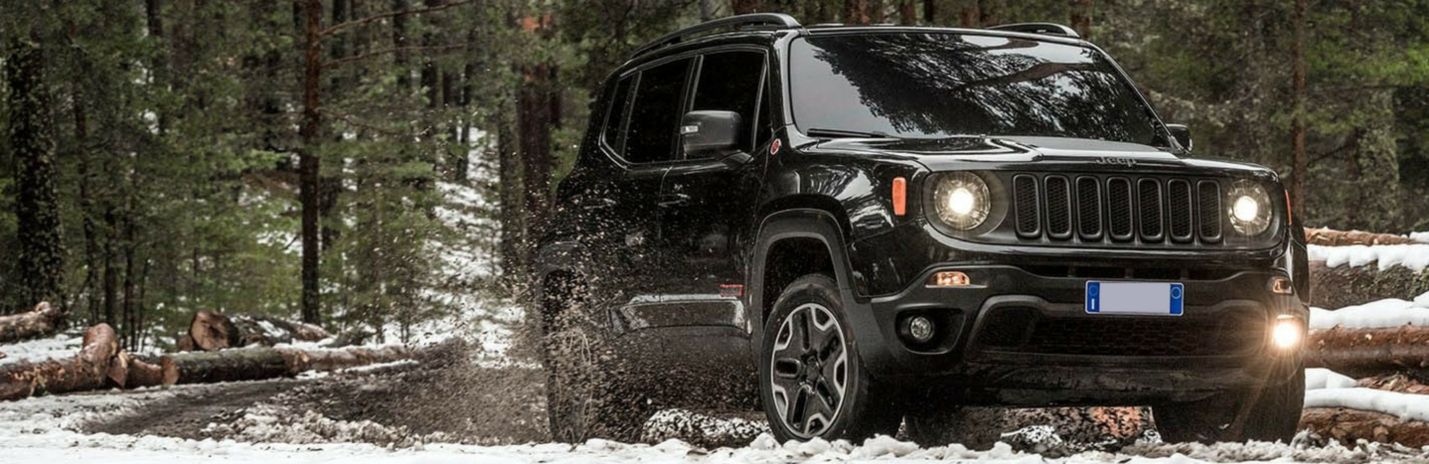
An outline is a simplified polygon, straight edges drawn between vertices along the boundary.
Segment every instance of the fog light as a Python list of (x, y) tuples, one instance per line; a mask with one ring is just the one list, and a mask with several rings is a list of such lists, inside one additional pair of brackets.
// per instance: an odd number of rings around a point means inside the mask
[(1289, 295), (1293, 293), (1293, 287), (1290, 279), (1282, 276), (1271, 277), (1269, 288), (1271, 292), (1275, 294), (1285, 295)]
[(925, 343), (932, 339), (935, 333), (933, 322), (928, 318), (924, 316), (914, 316), (908, 319), (907, 328), (909, 336), (917, 343)]
[(936, 273), (931, 277), (928, 285), (932, 287), (959, 287), (971, 285), (970, 277), (965, 273), (957, 271), (942, 271)]
[(1277, 348), (1286, 350), (1298, 347), (1303, 337), (1303, 328), (1301, 322), (1296, 318), (1287, 316), (1283, 316), (1277, 319), (1272, 331), (1272, 341)]

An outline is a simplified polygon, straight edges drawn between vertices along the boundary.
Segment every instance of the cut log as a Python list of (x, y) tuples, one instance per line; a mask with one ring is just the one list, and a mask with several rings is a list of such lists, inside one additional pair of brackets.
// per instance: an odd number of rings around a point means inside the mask
[(312, 349), (256, 347), (209, 352), (194, 352), (168, 355), (161, 358), (162, 383), (167, 385), (267, 379), (293, 376), (308, 370), (327, 371), (412, 358), (414, 354), (403, 346), (390, 346), (378, 348), (356, 347), (329, 349)]
[(1306, 367), (1324, 367), (1347, 375), (1358, 376), (1370, 376), (1405, 370), (1421, 370), (1429, 366), (1429, 327), (1408, 325), (1394, 328), (1349, 329), (1341, 327), (1311, 331), (1304, 353)]
[(29, 312), (6, 316), (0, 316), (0, 343), (9, 343), (53, 334), (64, 324), (65, 312), (45, 302), (41, 302)]
[(1306, 243), (1313, 245), (1332, 246), (1365, 245), (1390, 245), (1419, 243), (1405, 236), (1390, 234), (1365, 232), (1357, 230), (1345, 231), (1323, 228), (1318, 229), (1312, 228), (1305, 228)]
[(1322, 261), (1314, 261), (1310, 263), (1311, 281), (1311, 304), (1323, 308), (1338, 308), (1367, 303), (1387, 298), (1395, 298), (1411, 300), (1417, 296), (1429, 291), (1429, 272), (1417, 272), (1405, 267), (1397, 266), (1381, 271), (1375, 265), (1359, 266), (1342, 265), (1328, 268)]
[(1416, 421), (1407, 421), (1395, 416), (1383, 413), (1342, 408), (1309, 408), (1304, 411), (1298, 428), (1307, 429), (1323, 437), (1337, 440), (1342, 443), (1354, 443), (1361, 439), (1384, 443), (1398, 443), (1405, 446), (1418, 448), (1429, 444), (1429, 423)]
[(176, 351), (181, 352), (185, 352), (194, 351), (196, 347), (194, 341), (193, 337), (187, 334), (183, 334), (177, 339), (176, 346)]
[[(188, 335), (194, 347), (204, 351), (211, 351), (244, 346), (271, 346), (299, 341), (320, 341), (331, 336), (323, 329), (315, 325), (258, 315), (237, 315), (232, 317), (211, 311), (200, 311), (193, 317)], [(185, 340), (180, 337), (179, 344), (182, 351)]]
[(64, 360), (54, 360), (37, 363), (21, 362), (0, 367), (0, 401), (16, 400), (36, 395), (100, 389), (106, 387), (112, 359), (119, 351), (117, 337), (113, 329), (107, 324), (100, 324), (89, 328), (84, 334), (82, 348), (77, 356)]
[(1403, 372), (1391, 374), (1371, 377), (1359, 379), (1357, 383), (1359, 387), (1413, 394), (1429, 394), (1429, 385), (1426, 385), (1419, 380)]

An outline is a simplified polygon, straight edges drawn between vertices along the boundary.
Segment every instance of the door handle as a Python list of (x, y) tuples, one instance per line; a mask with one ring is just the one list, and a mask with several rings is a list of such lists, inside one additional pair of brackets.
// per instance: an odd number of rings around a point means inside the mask
[(670, 193), (661, 195), (657, 204), (661, 207), (675, 207), (688, 205), (691, 198), (689, 195), (681, 193)]

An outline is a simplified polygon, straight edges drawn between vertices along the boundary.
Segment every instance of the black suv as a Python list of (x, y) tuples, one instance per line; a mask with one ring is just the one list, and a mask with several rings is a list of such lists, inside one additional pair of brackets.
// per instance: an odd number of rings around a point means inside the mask
[(1062, 25), (1023, 24), (980, 29), (879, 26), (802, 26), (786, 14), (757, 14), (717, 20), (670, 34), (640, 49), (609, 78), (595, 104), (579, 158), (557, 191), (557, 212), (547, 222), (538, 254), (538, 312), (547, 352), (551, 427), (556, 439), (636, 438), (652, 410), (730, 403), (762, 406), (778, 439), (850, 438), (896, 433), (904, 419), (912, 439), (943, 445), (970, 406), (1149, 405), (1163, 439), (1178, 440), (1290, 439), (1300, 415), (1305, 382), (1299, 350), (1307, 318), (1307, 267), (1303, 231), (1293, 223), (1288, 196), (1273, 170), (1243, 163), (1190, 157), (1191, 139), (1185, 126), (1164, 124), (1112, 58)]

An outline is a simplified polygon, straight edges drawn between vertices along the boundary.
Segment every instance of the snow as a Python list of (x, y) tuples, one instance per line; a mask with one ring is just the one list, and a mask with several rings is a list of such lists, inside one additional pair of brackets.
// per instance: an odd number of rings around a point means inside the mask
[(11, 344), (0, 345), (0, 353), (7, 355), (0, 359), (0, 365), (23, 362), (37, 363), (53, 359), (60, 359), (72, 357), (79, 351), (82, 343), (82, 335), (70, 333), (61, 333), (50, 337), (30, 340)]
[(1413, 232), (1409, 234), (1410, 239), (1414, 241), (1419, 242), (1429, 243), (1429, 231), (1424, 232)]
[(1417, 272), (1429, 267), (1429, 244), (1408, 244), (1406, 245), (1375, 245), (1331, 246), (1309, 245), (1308, 252), (1310, 261), (1324, 261), (1326, 266), (1335, 267), (1343, 265), (1362, 266), (1377, 262), (1378, 269), (1384, 271), (1396, 266), (1402, 266)]
[(1305, 407), (1339, 407), (1390, 414), (1405, 420), (1429, 421), (1429, 395), (1412, 394), (1366, 388), (1330, 388), (1306, 391)]
[(1357, 381), (1350, 377), (1322, 368), (1310, 368), (1306, 370), (1306, 386), (1307, 392), (1312, 390), (1353, 388), (1357, 386)]
[(1311, 308), (1309, 327), (1313, 330), (1321, 330), (1341, 326), (1347, 328), (1377, 328), (1396, 327), (1409, 324), (1418, 325), (1429, 325), (1429, 292), (1408, 301), (1397, 299), (1384, 299), (1360, 305), (1346, 307), (1333, 311), (1320, 308)]

